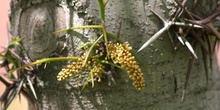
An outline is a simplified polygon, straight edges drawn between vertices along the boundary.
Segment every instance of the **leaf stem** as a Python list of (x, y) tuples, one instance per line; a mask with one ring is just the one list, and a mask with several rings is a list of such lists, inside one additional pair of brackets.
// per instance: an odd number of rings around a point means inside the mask
[[(103, 20), (102, 23), (103, 31), (102, 29), (103, 32), (105, 44), (107, 46), (108, 42), (107, 35), (106, 27), (105, 26), (105, 22)], [(109, 53), (108, 48), (109, 47), (106, 47), (107, 55), (107, 57), (109, 57)]]
[(90, 54), (92, 51), (94, 47), (103, 36), (102, 34), (93, 44), (89, 49), (89, 50), (83, 63), (82, 67), (84, 67), (86, 64), (90, 55)]
[(45, 58), (38, 60), (36, 60), (36, 61), (23, 66), (13, 69), (10, 71), (8, 72), (12, 73), (17, 70), (18, 70), (31, 66), (43, 63), (55, 61), (71, 60), (78, 60), (78, 57), (57, 57), (53, 58)]
[(104, 0), (98, 0), (99, 4), (100, 11), (100, 15), (102, 20), (105, 21), (105, 5), (103, 1)]
[(51, 34), (57, 34), (58, 33), (67, 31), (72, 30), (79, 29), (92, 28), (100, 28), (101, 30), (102, 26), (100, 25), (86, 25), (82, 26), (77, 26), (69, 28), (56, 31)]

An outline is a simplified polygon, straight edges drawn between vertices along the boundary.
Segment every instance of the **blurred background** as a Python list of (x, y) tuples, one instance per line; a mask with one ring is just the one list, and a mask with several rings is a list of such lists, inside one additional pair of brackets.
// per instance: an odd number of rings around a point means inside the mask
[[(10, 25), (8, 15), (9, 10), (10, 6), (10, 0), (0, 0), (0, 18), (1, 16), (0, 23), (0, 52), (4, 49), (1, 47), (6, 47), (7, 45), (8, 36), (7, 31), (7, 24), (8, 26)], [(15, 97), (17, 98), (12, 102), (11, 106), (6, 110), (27, 110), (28, 106), (27, 108), (27, 102), (26, 100), (22, 95), (20, 100), (19, 97)], [(5, 88), (5, 87), (0, 81), (0, 95), (4, 92)], [(2, 68), (0, 68), (0, 74), (3, 73), (5, 73), (5, 70)]]

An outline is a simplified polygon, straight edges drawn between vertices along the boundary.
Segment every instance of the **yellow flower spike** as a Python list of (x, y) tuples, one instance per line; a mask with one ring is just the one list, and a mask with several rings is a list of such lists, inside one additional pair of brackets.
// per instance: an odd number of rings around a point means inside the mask
[(114, 63), (119, 63), (122, 68), (126, 70), (130, 79), (133, 80), (133, 85), (137, 90), (141, 90), (145, 85), (144, 82), (143, 73), (142, 73), (140, 68), (137, 64), (134, 57), (131, 53), (132, 52), (130, 52), (132, 48), (130, 47), (128, 42), (122, 43), (124, 44), (120, 44), (118, 43), (114, 44), (111, 42), (109, 42), (108, 46), (107, 46), (109, 50), (111, 56), (110, 56)]
[(84, 58), (85, 57), (81, 57), (77, 62), (73, 62), (69, 65), (67, 65), (67, 67), (62, 69), (58, 74), (57, 76), (57, 80), (60, 81), (68, 78), (77, 74), (84, 69), (82, 67), (82, 62)]

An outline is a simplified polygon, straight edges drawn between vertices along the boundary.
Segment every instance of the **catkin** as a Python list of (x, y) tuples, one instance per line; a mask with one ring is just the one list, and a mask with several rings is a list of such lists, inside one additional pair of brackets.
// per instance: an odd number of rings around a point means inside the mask
[(60, 81), (68, 78), (75, 75), (81, 71), (84, 70), (82, 69), (86, 67), (87, 66), (83, 67), (82, 66), (83, 62), (85, 58), (84, 57), (80, 57), (77, 62), (73, 62), (65, 68), (64, 68), (59, 72), (57, 76), (57, 80)]
[(120, 64), (121, 67), (126, 70), (130, 79), (133, 80), (133, 86), (138, 90), (142, 90), (145, 85), (143, 75), (143, 73), (142, 73), (140, 68), (136, 62), (134, 57), (130, 52), (132, 48), (129, 46), (128, 42), (122, 43), (124, 44), (118, 44), (120, 43), (115, 44), (111, 42), (109, 42), (108, 46), (107, 46), (109, 50), (111, 59), (112, 59), (115, 64)]

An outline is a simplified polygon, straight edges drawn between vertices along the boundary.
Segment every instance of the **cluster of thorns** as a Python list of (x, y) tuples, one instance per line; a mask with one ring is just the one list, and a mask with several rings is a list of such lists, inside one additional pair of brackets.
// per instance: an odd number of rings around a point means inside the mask
[[(184, 87), (182, 97), (182, 102), (184, 99), (185, 90), (186, 90), (189, 79), (194, 62), (198, 57), (197, 58), (196, 52), (199, 47), (200, 46), (203, 57), (204, 66), (205, 70), (206, 81), (208, 82), (208, 67), (210, 66), (212, 71), (212, 56), (214, 52), (217, 42), (220, 38), (220, 34), (217, 27), (214, 26), (213, 21), (217, 20), (220, 14), (220, 2), (217, 3), (217, 7), (215, 9), (212, 13), (212, 14), (205, 18), (201, 18), (195, 14), (194, 14), (188, 10), (185, 6), (188, 0), (183, 0), (181, 4), (178, 0), (174, 0), (176, 1), (178, 7), (174, 15), (170, 20), (166, 20), (162, 18), (162, 17), (152, 10), (150, 9), (163, 23), (164, 27), (161, 29), (155, 34), (146, 42), (143, 45), (138, 51), (140, 51), (147, 47), (147, 46), (158, 38), (159, 38), (162, 33), (168, 30), (173, 25), (178, 27), (178, 31), (174, 33), (176, 34), (175, 35), (180, 42), (182, 44), (186, 46), (191, 53), (189, 57), (189, 63), (185, 79)], [(184, 19), (182, 19), (186, 22), (176, 22), (180, 17), (184, 17)], [(170, 37), (172, 43), (174, 47), (175, 50), (177, 46), (174, 46), (173, 39), (174, 38)], [(187, 38), (191, 40), (191, 45), (188, 41)], [(209, 66), (208, 63), (207, 58), (208, 60), (209, 58)], [(186, 36), (191, 36), (193, 37), (188, 37)], [(170, 34), (169, 32), (169, 36), (171, 36)], [(173, 87), (176, 88), (178, 87)]]
[[(7, 48), (2, 48), (4, 49), (0, 54), (0, 67), (4, 67), (7, 73), (0, 73), (0, 80), (6, 87), (5, 91), (3, 93), (0, 98), (0, 109), (6, 110), (16, 96), (19, 95), (19, 97), (21, 92), (34, 106), (36, 110), (38, 110), (37, 101), (37, 96), (34, 89), (33, 84), (35, 76), (35, 72), (34, 71), (35, 67), (31, 66), (21, 69), (15, 72), (11, 72), (11, 70), (12, 70), (19, 67), (23, 65), (26, 65), (30, 63), (30, 58), (29, 60), (26, 53), (24, 50), (22, 45), (20, 45), (21, 39), (17, 37), (13, 37), (9, 44)], [(4, 56), (3, 54), (4, 52)]]

